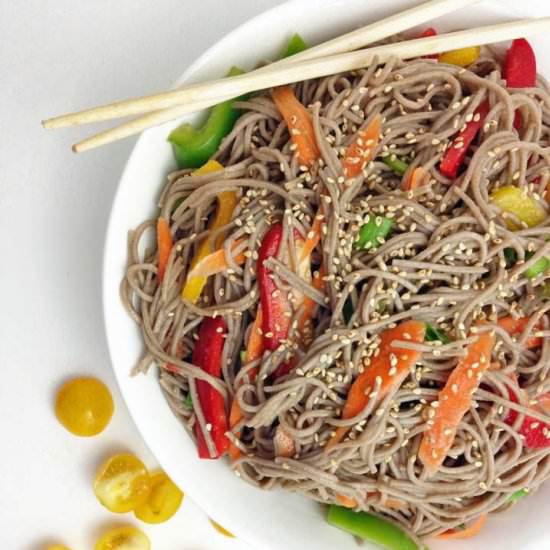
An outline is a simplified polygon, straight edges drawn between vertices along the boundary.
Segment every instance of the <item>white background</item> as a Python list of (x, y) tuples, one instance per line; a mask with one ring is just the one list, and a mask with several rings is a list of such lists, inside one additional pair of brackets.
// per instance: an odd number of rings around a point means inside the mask
[[(41, 118), (120, 98), (167, 88), (200, 53), (235, 26), (282, 0), (0, 0), (0, 371), (0, 549), (5, 550), (43, 550), (46, 541), (62, 541), (73, 550), (91, 550), (98, 533), (108, 526), (126, 521), (139, 524), (132, 516), (114, 516), (101, 507), (92, 493), (92, 482), (97, 465), (110, 454), (126, 450), (136, 453), (151, 467), (156, 463), (142, 441), (121, 400), (110, 368), (102, 324), (100, 286), (102, 248), (109, 210), (120, 173), (133, 144), (133, 139), (78, 156), (71, 153), (69, 145), (90, 130), (86, 128), (48, 133), (39, 126)], [(97, 438), (83, 439), (72, 436), (59, 425), (52, 411), (56, 388), (70, 375), (96, 375), (109, 385), (116, 401), (116, 413), (107, 430)], [(251, 550), (242, 541), (223, 538), (214, 531), (205, 516), (187, 497), (178, 515), (163, 526), (141, 526), (150, 536), (154, 550)], [(534, 14), (550, 13), (546, 0), (527, 0)]]
[[(100, 297), (101, 258), (105, 229), (113, 195), (133, 139), (78, 156), (70, 152), (70, 144), (94, 128), (53, 132), (40, 129), (41, 118), (119, 98), (166, 89), (199, 54), (238, 24), (280, 2), (269, 0), (0, 0), (0, 371), (0, 547), (4, 550), (43, 550), (45, 541), (62, 541), (73, 550), (91, 550), (100, 530), (125, 520), (138, 524), (132, 515), (116, 516), (103, 509), (92, 494), (92, 482), (96, 467), (106, 456), (125, 449), (135, 453), (150, 466), (156, 465), (137, 432), (120, 397), (109, 362), (103, 330)], [(106, 432), (88, 440), (72, 436), (59, 425), (52, 411), (56, 388), (66, 377), (88, 374), (96, 375), (109, 385), (116, 403), (116, 413)], [(154, 550), (246, 550), (243, 541), (226, 539), (213, 530), (205, 515), (186, 497), (178, 515), (162, 526), (141, 525), (150, 537)]]

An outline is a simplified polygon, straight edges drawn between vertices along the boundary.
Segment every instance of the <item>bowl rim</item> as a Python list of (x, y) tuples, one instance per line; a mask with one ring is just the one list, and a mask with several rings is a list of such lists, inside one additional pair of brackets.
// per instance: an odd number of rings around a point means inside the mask
[[(124, 375), (120, 368), (115, 368), (113, 336), (109, 319), (107, 302), (112, 299), (112, 283), (107, 263), (110, 258), (111, 242), (115, 237), (115, 220), (124, 186), (122, 184), (127, 178), (137, 157), (142, 154), (148, 133), (144, 132), (136, 141), (120, 175), (115, 193), (113, 197), (104, 235), (101, 276), (101, 291), (103, 326), (110, 361), (121, 396), (129, 411), (132, 421), (136, 427), (144, 443), (158, 461), (158, 454), (151, 445), (149, 438), (145, 436), (145, 431), (134, 412), (134, 406), (127, 390), (127, 381), (123, 379)], [(295, 7), (311, 6), (311, 0), (286, 0), (246, 20), (209, 45), (185, 70), (174, 83), (174, 87), (185, 81), (192, 82), (196, 73), (206, 66), (218, 49), (223, 47), (248, 28), (264, 24), (276, 13), (290, 13)], [(276, 547), (259, 538), (254, 532), (246, 530), (241, 532), (237, 529), (240, 538), (250, 544), (255, 548), (266, 548), (272, 549)], [(499, 10), (505, 13), (517, 11), (525, 13), (527, 10), (514, 6), (513, 0), (489, 0), (488, 5), (497, 5)], [(191, 491), (187, 493), (207, 515), (213, 507), (201, 495)], [(367, 17), (372, 11), (372, 6), (368, 3), (363, 6)], [(331, 4), (335, 6), (346, 0), (327, 0), (325, 5)], [(377, 8), (383, 0), (379, 0), (375, 3)], [(232, 524), (228, 521), (227, 526), (232, 529)], [(413, 0), (406, 0), (408, 4), (412, 4)], [(417, 5), (422, 0), (414, 0)], [(128, 317), (129, 322), (133, 321)]]

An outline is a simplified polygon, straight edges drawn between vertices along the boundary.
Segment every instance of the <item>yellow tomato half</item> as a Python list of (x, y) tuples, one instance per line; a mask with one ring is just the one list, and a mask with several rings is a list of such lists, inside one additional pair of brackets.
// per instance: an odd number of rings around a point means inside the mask
[(109, 390), (103, 382), (94, 378), (75, 378), (63, 384), (57, 394), (55, 408), (56, 415), (61, 424), (69, 431), (75, 435), (88, 437), (96, 435), (103, 431), (108, 424), (113, 414), (114, 408), (113, 400)]
[(67, 546), (63, 545), (55, 544), (56, 545), (51, 545), (47, 546), (45, 550), (70, 550)]
[(222, 526), (214, 520), (210, 519), (209, 521), (216, 530), (217, 531), (221, 534), (227, 537), (232, 538), (237, 538), (232, 533), (227, 530)]
[(151, 480), (146, 468), (142, 462), (134, 456), (129, 454), (118, 454), (107, 460), (98, 470), (94, 484), (94, 492), (98, 499), (108, 510), (118, 513), (125, 513), (133, 510), (147, 500), (151, 489)]
[(168, 520), (176, 513), (180, 506), (184, 496), (180, 490), (164, 472), (160, 471), (151, 475), (151, 490), (147, 499), (144, 503), (135, 508), (134, 513), (137, 518), (147, 523), (161, 523)]
[(95, 546), (95, 550), (150, 550), (151, 546), (148, 537), (140, 530), (134, 527), (128, 526), (113, 528), (103, 534), (97, 542)]

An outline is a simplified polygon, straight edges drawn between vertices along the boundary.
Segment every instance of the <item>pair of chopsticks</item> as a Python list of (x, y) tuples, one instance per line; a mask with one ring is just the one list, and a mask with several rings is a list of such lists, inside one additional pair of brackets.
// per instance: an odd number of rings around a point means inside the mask
[(336, 38), (288, 58), (284, 59), (242, 75), (184, 86), (177, 89), (146, 96), (125, 100), (48, 119), (42, 122), (44, 128), (59, 128), (147, 113), (106, 131), (94, 135), (72, 146), (75, 152), (83, 152), (136, 134), (153, 127), (244, 94), (277, 86), (363, 68), (374, 62), (383, 63), (393, 56), (408, 59), (441, 53), (450, 50), (510, 40), (550, 30), (550, 17), (535, 19), (525, 19), (374, 47), (359, 49), (367, 45), (477, 2), (477, 0), (431, 0), (418, 6)]

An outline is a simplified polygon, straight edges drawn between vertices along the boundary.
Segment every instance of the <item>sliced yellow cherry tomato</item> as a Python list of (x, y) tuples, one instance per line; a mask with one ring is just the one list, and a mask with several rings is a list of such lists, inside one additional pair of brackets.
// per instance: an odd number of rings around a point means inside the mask
[(444, 53), (439, 56), (439, 62), (449, 64), (465, 67), (475, 62), (480, 56), (480, 46), (473, 46), (475, 47), (470, 47), (453, 50)]
[(116, 513), (123, 513), (131, 511), (146, 501), (151, 489), (151, 480), (146, 468), (142, 462), (134, 456), (129, 454), (118, 454), (107, 460), (98, 470), (94, 484), (94, 492), (99, 501), (109, 510)]
[[(524, 191), (517, 187), (509, 185), (501, 188), (492, 193), (491, 197), (491, 201), (505, 212), (512, 213), (529, 227), (533, 227), (543, 222), (546, 218), (546, 212), (538, 202)], [(510, 230), (516, 230), (521, 228), (511, 220), (507, 220), (507, 225)]]
[(56, 415), (61, 424), (69, 431), (75, 435), (88, 437), (96, 435), (103, 431), (108, 424), (113, 414), (114, 408), (113, 400), (110, 391), (104, 383), (94, 378), (75, 378), (63, 384), (57, 394), (55, 408)]
[(149, 496), (146, 501), (135, 509), (134, 513), (137, 518), (147, 523), (161, 523), (168, 520), (176, 513), (180, 506), (184, 496), (180, 490), (164, 472), (160, 471), (151, 475), (151, 490)]
[(232, 533), (227, 530), (222, 526), (215, 521), (211, 519), (209, 519), (210, 522), (215, 529), (221, 534), (229, 538), (237, 538)]
[(47, 546), (45, 550), (70, 550), (67, 546), (63, 545), (55, 544), (53, 545), (51, 545)]
[(140, 530), (134, 527), (128, 526), (113, 528), (104, 533), (95, 545), (95, 550), (150, 550), (151, 546), (148, 537)]

